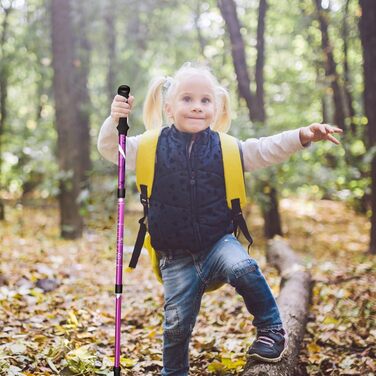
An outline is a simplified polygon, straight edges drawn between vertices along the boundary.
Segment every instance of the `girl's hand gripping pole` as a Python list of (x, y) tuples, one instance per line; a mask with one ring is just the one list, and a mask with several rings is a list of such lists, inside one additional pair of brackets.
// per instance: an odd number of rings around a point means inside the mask
[[(118, 126), (117, 126), (119, 138), (118, 151), (118, 188), (117, 192), (118, 202), (117, 240), (116, 272), (115, 294), (116, 298), (115, 323), (115, 357), (113, 371), (114, 369), (114, 376), (121, 376), (120, 359), (120, 351), (121, 344), (120, 340), (121, 336), (121, 306), (122, 286), (123, 250), (124, 216), (125, 184), (126, 141), (126, 137), (129, 128), (127, 118), (120, 118)], [(129, 85), (121, 85), (118, 89), (118, 94), (128, 99), (130, 91)]]

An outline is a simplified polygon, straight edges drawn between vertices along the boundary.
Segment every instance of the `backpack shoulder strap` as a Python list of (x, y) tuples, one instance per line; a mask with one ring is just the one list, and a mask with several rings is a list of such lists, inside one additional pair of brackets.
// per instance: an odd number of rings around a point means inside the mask
[(147, 231), (147, 227), (145, 223), (148, 213), (148, 202), (152, 191), (154, 176), (157, 144), (161, 129), (153, 129), (142, 134), (139, 141), (136, 158), (136, 184), (140, 194), (140, 200), (143, 206), (143, 217), (138, 221), (140, 226), (136, 241), (129, 265), (129, 268), (133, 269), (136, 267), (144, 242)]
[(153, 185), (154, 176), (154, 172), (156, 157), (156, 152), (158, 140), (161, 131), (160, 127), (159, 129), (148, 130), (141, 135), (138, 146), (136, 158), (136, 182), (137, 188), (141, 193), (141, 186), (143, 185), (147, 187), (147, 198), (150, 198), (151, 193)]
[(225, 182), (227, 203), (229, 208), (232, 208), (231, 200), (239, 198), (240, 202), (240, 206), (244, 207), (247, 201), (246, 199), (244, 175), (243, 170), (239, 146), (236, 138), (225, 133), (219, 132), (222, 151)]
[(250, 234), (245, 220), (243, 216), (241, 208), (245, 206), (247, 202), (246, 198), (245, 187), (244, 173), (240, 146), (236, 138), (225, 133), (219, 132), (219, 134), (221, 145), (223, 162), (226, 193), (226, 198), (228, 206), (231, 209), (235, 235), (239, 228), (249, 243), (248, 249), (252, 245), (253, 241), (251, 234)]

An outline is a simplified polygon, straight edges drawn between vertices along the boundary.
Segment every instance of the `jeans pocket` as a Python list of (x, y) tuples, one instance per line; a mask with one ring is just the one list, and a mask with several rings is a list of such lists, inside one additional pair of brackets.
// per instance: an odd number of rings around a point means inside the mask
[(236, 277), (234, 278), (239, 278), (247, 273), (256, 271), (258, 268), (258, 266), (255, 260), (251, 259), (246, 259), (244, 260), (239, 262), (232, 267), (232, 274)]
[(175, 338), (175, 339), (179, 338), (183, 335), (183, 331), (182, 331), (179, 311), (180, 311), (177, 306), (169, 306), (169, 307), (165, 309), (165, 313), (164, 330), (165, 335), (170, 338)]

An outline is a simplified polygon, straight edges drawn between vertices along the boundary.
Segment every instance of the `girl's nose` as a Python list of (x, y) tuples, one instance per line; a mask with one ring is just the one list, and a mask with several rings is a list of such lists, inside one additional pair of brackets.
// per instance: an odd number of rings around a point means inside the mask
[(201, 112), (202, 110), (201, 104), (196, 102), (193, 104), (193, 110), (196, 111)]

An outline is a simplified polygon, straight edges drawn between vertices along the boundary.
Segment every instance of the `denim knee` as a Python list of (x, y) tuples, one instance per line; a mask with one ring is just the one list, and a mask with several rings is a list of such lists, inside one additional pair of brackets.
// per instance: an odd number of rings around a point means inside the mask
[(164, 333), (169, 340), (173, 340), (175, 342), (179, 342), (185, 339), (191, 332), (189, 323), (187, 321), (183, 316), (182, 311), (179, 306), (173, 305), (169, 305), (171, 306), (166, 307), (165, 311), (164, 328)]
[(240, 278), (248, 273), (257, 271), (259, 268), (257, 262), (253, 259), (249, 258), (241, 261), (232, 266), (230, 273), (230, 282), (232, 286), (236, 287), (236, 285)]

